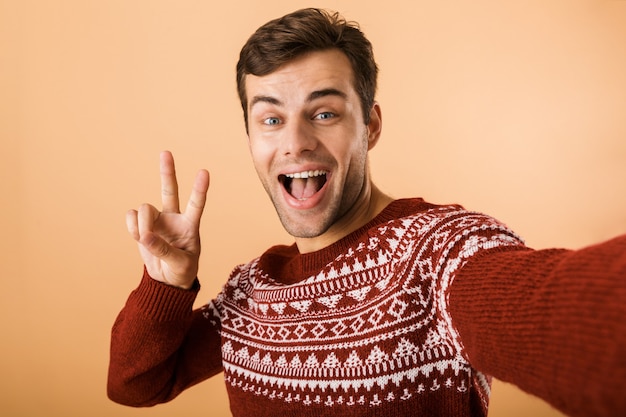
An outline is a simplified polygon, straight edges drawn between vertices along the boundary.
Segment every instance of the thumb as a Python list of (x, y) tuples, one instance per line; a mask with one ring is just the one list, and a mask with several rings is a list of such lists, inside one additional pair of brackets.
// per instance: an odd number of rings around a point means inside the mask
[(161, 266), (156, 266), (151, 262), (146, 262), (146, 267), (150, 276), (157, 280), (172, 285), (187, 289), (191, 288), (193, 281), (197, 275), (198, 269), (197, 260), (190, 256), (184, 251), (171, 245), (157, 234), (150, 232), (146, 232), (139, 242), (146, 251), (159, 260)]
[(141, 237), (139, 241), (149, 253), (165, 262), (171, 266), (181, 259), (181, 250), (176, 248), (168, 243), (158, 235), (150, 231), (146, 231)]

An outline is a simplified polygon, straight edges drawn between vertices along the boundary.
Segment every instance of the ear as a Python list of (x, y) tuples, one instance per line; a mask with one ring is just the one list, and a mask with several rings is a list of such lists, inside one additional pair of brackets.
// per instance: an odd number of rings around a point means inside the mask
[(375, 146), (379, 139), (381, 134), (382, 128), (382, 115), (380, 106), (378, 102), (374, 102), (374, 103), (370, 111), (370, 120), (367, 126), (368, 132), (368, 150), (371, 150)]

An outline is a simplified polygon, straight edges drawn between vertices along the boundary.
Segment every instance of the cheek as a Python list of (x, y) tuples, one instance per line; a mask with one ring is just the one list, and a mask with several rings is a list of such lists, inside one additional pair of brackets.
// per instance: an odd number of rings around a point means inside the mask
[(348, 163), (351, 165), (355, 164), (359, 164), (366, 156), (368, 152), (368, 141), (366, 135), (355, 135), (350, 143), (345, 143), (345, 146), (338, 148), (334, 151), (335, 155), (346, 163)]
[(273, 150), (268, 146), (264, 146), (262, 143), (249, 141), (249, 149), (253, 164), (254, 164), (255, 168), (259, 174), (266, 173), (269, 171), (271, 165), (273, 154)]

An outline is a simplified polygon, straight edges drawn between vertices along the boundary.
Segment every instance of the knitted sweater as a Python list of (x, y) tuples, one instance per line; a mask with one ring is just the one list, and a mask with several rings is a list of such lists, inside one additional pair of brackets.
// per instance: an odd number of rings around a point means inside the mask
[(623, 385), (626, 381), (626, 327), (621, 323), (626, 311), (626, 237), (580, 251), (556, 250), (536, 251), (526, 248), (519, 237), (493, 218), (452, 205), (436, 206), (419, 199), (395, 200), (368, 224), (330, 246), (311, 254), (299, 254), (296, 245), (272, 247), (257, 259), (235, 268), (220, 294), (201, 309), (191, 310), (199, 285), (189, 292), (157, 283), (145, 274), (113, 326), (109, 378), (109, 397), (115, 401), (134, 406), (147, 406), (171, 400), (186, 388), (223, 371), (233, 416), (486, 416), (491, 375), (514, 383), (573, 415), (611, 415), (626, 410)]

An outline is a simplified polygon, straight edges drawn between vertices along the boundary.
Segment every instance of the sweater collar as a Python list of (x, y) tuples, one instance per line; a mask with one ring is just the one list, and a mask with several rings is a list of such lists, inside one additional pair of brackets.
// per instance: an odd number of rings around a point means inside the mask
[(260, 267), (268, 276), (271, 280), (281, 284), (293, 284), (299, 282), (316, 274), (335, 259), (339, 254), (344, 253), (350, 248), (356, 246), (363, 238), (367, 231), (382, 224), (431, 207), (420, 198), (394, 200), (383, 209), (379, 214), (366, 224), (334, 243), (317, 251), (303, 254), (299, 252), (295, 243), (289, 246), (283, 245), (274, 246), (267, 250), (260, 258)]

